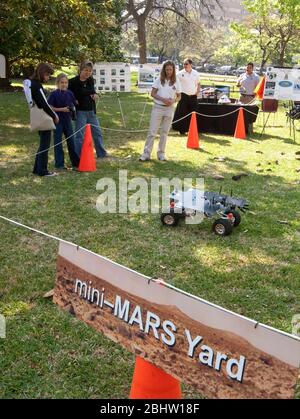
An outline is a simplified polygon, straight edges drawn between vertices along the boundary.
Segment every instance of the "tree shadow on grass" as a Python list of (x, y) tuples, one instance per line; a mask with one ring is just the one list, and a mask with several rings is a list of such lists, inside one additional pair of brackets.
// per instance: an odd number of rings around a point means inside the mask
[(283, 143), (297, 145), (297, 144), (300, 145), (298, 141), (297, 140), (297, 135), (295, 138), (295, 142), (294, 140), (291, 136), (291, 138), (284, 138), (281, 136), (271, 135), (264, 133), (261, 137), (261, 135), (258, 136), (258, 140), (261, 142), (269, 140), (275, 140), (275, 139), (279, 140)]
[[(230, 146), (232, 145), (232, 141), (230, 140), (234, 137), (227, 136), (223, 136), (215, 134), (203, 133), (199, 133), (199, 140), (200, 146), (206, 143), (217, 144), (224, 146)], [(171, 131), (170, 134), (174, 138), (181, 139), (184, 141), (188, 140), (187, 139), (187, 135), (185, 136), (180, 135), (180, 134), (175, 131)]]

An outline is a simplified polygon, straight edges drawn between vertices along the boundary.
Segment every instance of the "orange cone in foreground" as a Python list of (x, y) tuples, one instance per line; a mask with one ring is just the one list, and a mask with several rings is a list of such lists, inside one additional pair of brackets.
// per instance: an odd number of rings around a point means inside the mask
[(130, 394), (130, 399), (181, 399), (181, 391), (180, 382), (162, 370), (150, 363), (137, 356)]
[(84, 172), (95, 172), (96, 170), (96, 160), (95, 162), (93, 143), (92, 139), (91, 128), (89, 124), (87, 124), (85, 132), (84, 137), (81, 153), (79, 168), (79, 171)]
[(241, 108), (239, 110), (237, 122), (236, 128), (234, 136), (237, 139), (246, 139), (247, 137), (245, 128), (244, 115), (244, 110), (245, 109)]
[(200, 148), (199, 143), (199, 137), (198, 133), (197, 120), (196, 114), (197, 113), (193, 112), (190, 124), (188, 137), (187, 144), (187, 148), (195, 149), (199, 149)]

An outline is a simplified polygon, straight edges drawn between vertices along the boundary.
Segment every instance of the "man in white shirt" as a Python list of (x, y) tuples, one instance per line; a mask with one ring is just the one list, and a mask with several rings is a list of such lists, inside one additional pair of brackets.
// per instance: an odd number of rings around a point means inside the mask
[[(180, 119), (194, 111), (197, 112), (197, 96), (199, 92), (201, 87), (200, 80), (200, 76), (198, 72), (192, 68), (193, 61), (189, 58), (184, 60), (184, 69), (178, 73), (177, 77), (180, 82), (182, 90), (181, 99), (177, 107), (175, 114), (174, 120)], [(191, 116), (178, 125), (178, 129), (182, 135), (186, 133), (189, 126)], [(172, 128), (176, 129), (177, 124)]]
[(241, 92), (240, 101), (241, 103), (246, 104), (252, 101), (255, 97), (256, 96), (254, 92), (255, 89), (259, 83), (260, 79), (258, 75), (254, 72), (254, 67), (253, 63), (248, 63), (246, 73), (245, 73), (239, 78), (237, 83), (237, 87), (240, 87), (240, 94)]

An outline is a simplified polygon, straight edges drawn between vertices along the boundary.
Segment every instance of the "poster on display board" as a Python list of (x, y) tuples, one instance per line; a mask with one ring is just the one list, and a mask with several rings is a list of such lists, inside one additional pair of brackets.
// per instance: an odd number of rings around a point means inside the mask
[(131, 82), (130, 63), (125, 63), (115, 62), (109, 63), (103, 62), (99, 62), (94, 65), (93, 73), (93, 77), (95, 82), (95, 87), (97, 92), (131, 92)]
[[(146, 91), (150, 91), (156, 79), (160, 77), (160, 74), (163, 67), (163, 64), (152, 64), (146, 63), (148, 64), (140, 64), (139, 66), (138, 77), (138, 89), (139, 93), (143, 93)], [(176, 65), (176, 73), (180, 72), (179, 71), (179, 67), (180, 66)]]
[(162, 68), (162, 64), (141, 64), (139, 65), (138, 78), (138, 91), (141, 92), (150, 91), (154, 82), (160, 75), (160, 73)]
[(264, 99), (288, 100), (295, 101), (300, 101), (300, 68), (291, 68), (267, 67), (266, 81), (264, 95)]

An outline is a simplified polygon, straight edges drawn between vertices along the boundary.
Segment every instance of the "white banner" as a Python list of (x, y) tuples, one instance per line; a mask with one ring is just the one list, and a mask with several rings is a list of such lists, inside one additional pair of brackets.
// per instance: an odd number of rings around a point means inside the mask
[(135, 354), (148, 360), (176, 378), (194, 386), (207, 397), (216, 398), (293, 398), (299, 370), (300, 358), (300, 339), (296, 337), (256, 322), (171, 286), (145, 276), (96, 254), (66, 242), (60, 242), (57, 266), (57, 278), (54, 296), (55, 303)]

